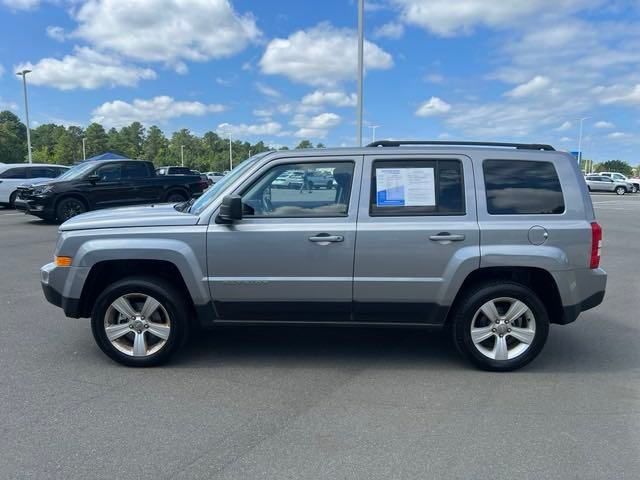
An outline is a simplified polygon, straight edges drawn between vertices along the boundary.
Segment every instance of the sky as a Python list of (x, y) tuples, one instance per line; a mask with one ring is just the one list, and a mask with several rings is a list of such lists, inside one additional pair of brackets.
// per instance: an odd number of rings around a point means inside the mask
[[(32, 127), (49, 122), (85, 126), (94, 120), (108, 127), (120, 127), (135, 121), (160, 126), (167, 134), (185, 127), (200, 135), (209, 130), (246, 141), (264, 140), (272, 146), (294, 146), (303, 138), (333, 146), (352, 146), (356, 141), (357, 2), (353, 0), (0, 0), (0, 109), (9, 109), (24, 118), (21, 80), (13, 73), (26, 67), (34, 71), (27, 76)], [(636, 150), (640, 143), (640, 3), (636, 0), (366, 0), (365, 26), (364, 139), (370, 141), (376, 125), (376, 138), (507, 141), (550, 143), (560, 150), (577, 151), (580, 119), (584, 117), (583, 156), (597, 160), (622, 159), (636, 165), (640, 163)]]

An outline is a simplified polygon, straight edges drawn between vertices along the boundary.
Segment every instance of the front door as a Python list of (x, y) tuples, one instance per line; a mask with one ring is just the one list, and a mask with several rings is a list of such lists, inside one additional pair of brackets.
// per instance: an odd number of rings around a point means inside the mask
[[(309, 157), (277, 159), (265, 165), (235, 191), (243, 197), (243, 219), (230, 225), (216, 224), (214, 215), (207, 235), (208, 278), (212, 297), (219, 317), (225, 320), (274, 321), (345, 321), (351, 318), (353, 270), (358, 197), (362, 156), (340, 156), (336, 157)], [(321, 173), (336, 180), (332, 188), (312, 188), (303, 182), (295, 188), (286, 188), (281, 181), (294, 171), (303, 171), (306, 177)]]
[(132, 195), (130, 182), (123, 180), (122, 175), (122, 170), (123, 164), (119, 162), (117, 163), (109, 163), (97, 168), (94, 173), (99, 179), (86, 187), (90, 190), (90, 197), (94, 202), (95, 208), (106, 208), (119, 206), (129, 204)]
[(479, 229), (477, 221), (473, 171), (470, 159), (465, 156), (435, 155), (382, 155), (365, 157), (358, 221), (354, 279), (354, 315), (356, 320), (371, 322), (395, 322), (429, 324), (441, 324), (452, 301), (451, 292), (456, 290), (455, 283), (479, 266)]

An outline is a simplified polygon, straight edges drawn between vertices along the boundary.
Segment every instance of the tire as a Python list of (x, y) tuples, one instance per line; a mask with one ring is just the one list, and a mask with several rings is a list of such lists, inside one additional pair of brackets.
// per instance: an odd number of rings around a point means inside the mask
[(615, 192), (618, 195), (624, 195), (626, 192), (626, 188), (622, 186), (618, 186), (620, 187), (616, 187)]
[(329, 190), (333, 188), (333, 183), (331, 182), (327, 182), (326, 187), (327, 190)]
[(77, 198), (73, 197), (67, 197), (59, 201), (56, 207), (56, 215), (57, 219), (61, 224), (73, 217), (87, 211), (87, 208), (83, 201)]
[[(535, 292), (523, 285), (515, 282), (489, 282), (467, 292), (460, 301), (454, 311), (452, 319), (452, 331), (456, 347), (462, 355), (480, 369), (492, 371), (512, 371), (523, 367), (533, 360), (541, 351), (547, 339), (549, 328), (549, 318), (545, 307)], [(507, 321), (506, 314), (511, 307), (516, 308), (528, 308), (522, 314)], [(492, 311), (489, 304), (493, 304), (499, 316), (494, 318), (499, 322), (494, 324), (483, 311)], [(521, 341), (514, 336), (518, 327), (518, 333), (526, 342)], [(475, 342), (472, 336), (472, 327), (476, 329)], [(505, 348), (498, 348), (499, 344)]]
[(17, 191), (13, 191), (15, 192), (12, 192), (9, 198), (8, 208), (14, 209), (15, 207), (15, 202), (17, 195)]
[(592, 190), (590, 186), (588, 186), (588, 191), (591, 192), (592, 192)]
[(639, 189), (638, 185), (634, 184), (632, 188), (632, 193), (637, 193)]
[(175, 192), (169, 192), (167, 196), (167, 203), (178, 203), (183, 202), (187, 200), (186, 196), (183, 193), (174, 191)]
[[(189, 319), (187, 313), (191, 311), (183, 294), (170, 284), (161, 278), (149, 276), (136, 276), (119, 280), (105, 288), (96, 301), (92, 312), (91, 325), (94, 338), (100, 349), (113, 360), (123, 365), (134, 367), (152, 367), (164, 363), (184, 345), (188, 335)], [(157, 305), (148, 319), (143, 316), (145, 303), (147, 298), (155, 299)], [(134, 315), (128, 318), (123, 315), (122, 310)], [(112, 337), (110, 341), (107, 331), (108, 326)], [(113, 306), (117, 300), (118, 309)], [(122, 303), (124, 298), (128, 303)]]

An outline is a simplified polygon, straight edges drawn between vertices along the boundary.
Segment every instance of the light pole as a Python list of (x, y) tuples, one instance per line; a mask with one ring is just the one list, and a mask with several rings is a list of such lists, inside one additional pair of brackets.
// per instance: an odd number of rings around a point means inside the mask
[(27, 134), (28, 154), (28, 162), (32, 164), (32, 153), (30, 137), (30, 127), (28, 107), (27, 89), (26, 82), (26, 75), (31, 72), (31, 70), (25, 69), (15, 74), (22, 77), (23, 81), (24, 99), (25, 105), (26, 127)]
[(362, 134), (363, 112), (363, 65), (364, 61), (363, 57), (364, 43), (364, 0), (358, 0), (358, 65), (357, 112), (357, 140), (358, 146), (362, 147)]
[(231, 134), (229, 134), (229, 158), (230, 172), (233, 168), (232, 147), (232, 141)]
[(582, 152), (582, 142), (583, 128), (583, 124), (584, 120), (586, 120), (590, 118), (591, 117), (583, 117), (579, 119), (580, 124), (579, 125), (579, 131), (578, 152), (578, 167), (581, 168)]
[(372, 129), (372, 142), (375, 142), (376, 136), (376, 129), (382, 127), (379, 125), (370, 125), (369, 128)]
[(86, 137), (83, 137), (82, 140), (82, 147), (83, 157), (83, 161), (86, 161)]
[(184, 166), (184, 145), (181, 145), (181, 166), (185, 167)]

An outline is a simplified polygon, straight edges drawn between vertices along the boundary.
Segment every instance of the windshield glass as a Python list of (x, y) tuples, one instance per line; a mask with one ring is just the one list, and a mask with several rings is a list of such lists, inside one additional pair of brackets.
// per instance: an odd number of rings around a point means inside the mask
[(256, 155), (244, 161), (207, 190), (189, 209), (189, 213), (198, 215), (219, 196), (219, 193), (224, 190), (238, 177), (258, 160), (271, 152), (265, 152)]
[(55, 179), (57, 180), (71, 180), (76, 179), (81, 177), (90, 170), (96, 166), (93, 162), (91, 163), (87, 163), (79, 164), (71, 168), (64, 173), (60, 176)]

